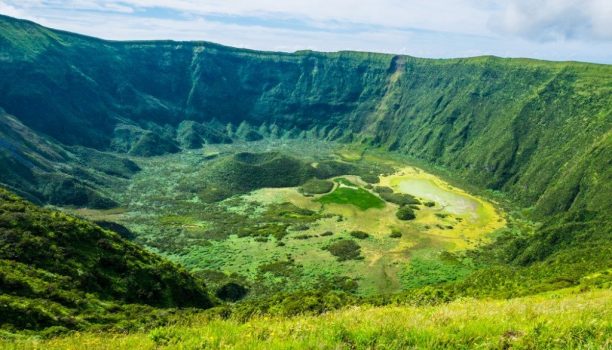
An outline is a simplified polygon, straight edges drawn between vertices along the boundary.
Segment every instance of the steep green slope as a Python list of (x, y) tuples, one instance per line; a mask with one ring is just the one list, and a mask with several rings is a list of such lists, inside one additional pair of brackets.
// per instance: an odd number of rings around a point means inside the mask
[[(414, 288), (396, 296), (378, 296), (368, 300), (324, 289), (280, 293), (265, 300), (252, 300), (218, 312), (241, 319), (260, 313), (282, 315), (317, 313), (358, 303), (439, 303), (463, 297), (509, 298), (575, 286), (584, 289), (610, 286), (612, 225), (608, 216), (612, 206), (612, 65), (484, 57), (442, 60), (354, 52), (324, 53), (304, 51), (291, 54), (242, 50), (205, 42), (111, 42), (45, 28), (30, 22), (0, 16), (0, 183), (38, 203), (108, 208), (122, 203), (122, 192), (142, 165), (152, 160), (166, 171), (161, 158), (145, 158), (208, 145), (297, 138), (358, 143), (364, 148), (395, 152), (431, 166), (439, 166), (479, 187), (500, 191), (522, 207), (531, 207), (543, 226), (532, 230), (509, 218), (510, 227), (493, 242), (473, 252), (441, 253), (433, 259), (414, 256), (409, 267)], [(208, 307), (213, 305), (201, 281), (182, 269), (91, 223), (54, 211), (40, 209), (0, 189), (0, 326), (10, 331), (55, 326), (83, 329), (96, 325), (116, 325), (123, 330), (137, 328), (141, 319), (166, 320), (168, 307)], [(350, 163), (315, 159), (306, 161), (275, 152), (251, 153), (251, 143), (243, 145), (250, 153), (215, 154), (204, 163), (196, 162), (162, 178), (196, 195), (177, 199), (178, 206), (205, 208), (200, 201), (217, 200), (265, 186), (296, 186), (310, 179), (352, 173), (374, 177), (381, 171), (354, 168)], [(419, 339), (405, 338), (400, 327), (390, 333), (359, 324), (349, 329), (331, 324), (330, 346), (383, 346), (394, 339), (404, 339), (402, 345), (432, 344), (469, 346), (482, 339), (483, 346), (520, 340), (520, 345), (547, 344), (560, 329), (563, 345), (599, 345), (610, 328), (587, 323), (609, 303), (609, 293), (601, 292), (601, 303), (588, 312), (576, 311), (584, 321), (557, 323), (542, 336), (542, 326), (516, 322), (517, 331), (495, 322), (493, 339), (480, 323), (462, 339), (448, 339), (464, 321), (442, 328), (437, 337), (415, 331)], [(185, 244), (204, 244), (197, 225), (192, 226), (195, 233), (181, 237), (178, 229), (149, 241), (168, 252), (180, 252)], [(205, 329), (162, 329), (146, 338), (163, 345), (211, 334)], [(248, 230), (242, 217), (222, 212), (229, 225), (207, 228), (216, 238)], [(281, 328), (294, 329), (293, 321), (277, 320), (275, 326), (263, 327), (263, 339)], [(158, 224), (195, 219), (170, 210)], [(461, 308), (491, 307), (491, 303), (457, 301)], [(250, 325), (216, 323), (238, 334)], [(243, 235), (270, 235), (269, 226)], [(375, 322), (389, 321), (383, 308)], [(291, 222), (281, 222), (280, 238)], [(153, 198), (162, 189), (150, 187)], [(306, 338), (300, 346), (320, 338)], [(156, 198), (157, 209), (166, 204)], [(313, 325), (322, 319), (307, 319)], [(408, 318), (404, 309), (396, 313)]]
[(91, 324), (116, 322), (123, 317), (128, 320), (136, 321), (140, 317), (154, 311), (150, 308), (130, 306), (126, 304), (143, 304), (162, 308), (175, 307), (193, 307), (206, 308), (214, 305), (202, 281), (193, 277), (185, 270), (137, 246), (122, 239), (119, 235), (88, 222), (56, 211), (41, 209), (0, 188), (0, 326), (19, 329), (41, 329), (51, 326), (61, 326), (71, 328), (82, 328)]
[[(196, 148), (202, 141), (190, 130), (186, 135), (183, 127), (177, 140), (178, 125), (183, 121), (238, 125), (245, 121), (263, 133), (363, 142), (397, 151), (449, 168), (480, 186), (506, 192), (525, 206), (535, 205), (538, 213), (545, 214), (574, 209), (610, 210), (610, 130), (612, 119), (612, 66), (606, 65), (482, 57), (466, 59), (436, 60), (356, 52), (320, 53), (305, 51), (292, 54), (260, 52), (230, 48), (204, 42), (109, 42), (44, 28), (29, 22), (0, 17), (0, 106), (31, 128), (66, 143), (144, 155), (176, 151), (176, 143)], [(141, 147), (152, 139), (166, 147), (153, 153)]]
[(45, 202), (58, 205), (67, 205), (86, 206), (94, 208), (110, 208), (118, 205), (108, 194), (110, 188), (117, 190), (125, 185), (127, 179), (140, 170), (135, 163), (123, 157), (79, 146), (64, 146), (45, 136), (38, 134), (24, 125), (19, 120), (0, 109), (0, 166), (1, 170), (0, 183), (38, 203)]
[[(600, 197), (601, 193), (610, 193), (611, 175), (609, 171), (612, 116), (612, 67), (572, 63), (550, 63), (526, 60), (505, 60), (485, 57), (451, 62), (423, 62), (406, 60), (405, 67), (394, 86), (386, 93), (396, 98), (396, 110), (379, 113), (372, 119), (374, 124), (370, 129), (377, 142), (427, 161), (441, 164), (482, 186), (507, 192), (524, 205), (536, 204), (539, 211), (545, 214), (573, 209), (610, 209), (610, 201)], [(437, 79), (432, 79), (432, 71), (436, 72)]]

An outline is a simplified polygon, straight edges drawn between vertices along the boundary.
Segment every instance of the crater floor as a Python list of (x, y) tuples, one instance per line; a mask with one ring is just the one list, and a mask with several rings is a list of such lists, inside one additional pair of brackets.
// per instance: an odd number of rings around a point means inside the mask
[[(458, 278), (470, 272), (470, 260), (461, 256), (461, 251), (486, 241), (489, 234), (506, 225), (505, 219), (494, 203), (469, 193), (405, 161), (335, 144), (301, 141), (272, 142), (263, 141), (234, 145), (212, 146), (199, 150), (152, 158), (133, 158), (144, 169), (131, 182), (124, 193), (117, 193), (122, 208), (110, 210), (77, 210), (78, 214), (97, 220), (115, 221), (131, 229), (138, 242), (206, 276), (213, 285), (235, 280), (249, 285), (253, 295), (275, 291), (308, 288), (314, 284), (343, 289), (365, 295), (396, 292), (407, 288)], [(331, 192), (319, 194), (305, 194), (300, 186), (286, 187), (266, 187), (236, 193), (218, 201), (209, 201), (209, 191), (231, 193), (236, 188), (248, 188), (218, 181), (213, 171), (230, 172), (230, 177), (250, 181), (260, 173), (270, 177), (303, 176), (294, 169), (284, 169), (281, 160), (288, 158), (291, 166), (310, 171), (324, 165), (336, 167), (336, 175), (325, 179), (334, 183)], [(410, 204), (416, 217), (412, 220), (400, 220), (396, 214), (400, 206), (382, 199), (378, 191), (383, 187), (397, 194), (405, 193), (414, 197), (417, 204)], [(279, 169), (247, 168), (252, 173), (238, 178), (232, 172), (240, 171), (229, 159), (266, 158), (263, 167), (279, 166)], [(243, 154), (247, 150), (259, 156)], [(260, 164), (244, 163), (251, 167)]]

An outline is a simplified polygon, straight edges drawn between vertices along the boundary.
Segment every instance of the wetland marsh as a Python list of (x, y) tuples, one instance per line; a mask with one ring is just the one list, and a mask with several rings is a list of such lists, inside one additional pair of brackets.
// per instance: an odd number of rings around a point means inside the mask
[[(202, 150), (145, 159), (134, 159), (143, 169), (117, 198), (124, 206), (111, 211), (81, 210), (79, 214), (95, 220), (112, 220), (128, 228), (138, 242), (207, 277), (215, 287), (233, 281), (249, 286), (251, 295), (281, 291), (306, 289), (317, 283), (364, 295), (397, 292), (416, 285), (455, 279), (469, 271), (469, 264), (462, 260), (461, 251), (487, 241), (488, 234), (505, 226), (503, 215), (492, 203), (451, 185), (440, 178), (408, 163), (389, 158), (370, 157), (365, 150), (327, 143), (323, 146), (296, 140), (275, 143), (263, 142), (206, 147)], [(402, 220), (396, 214), (402, 206), (414, 214), (414, 219)], [(418, 275), (421, 282), (415, 281), (414, 272), (424, 264), (428, 267)], [(392, 200), (402, 196), (410, 200), (405, 203)], [(444, 252), (453, 254), (454, 259), (443, 258)], [(346, 248), (334, 250), (340, 241)], [(362, 232), (365, 236), (358, 239), (354, 232)], [(229, 177), (233, 183), (223, 183)]]

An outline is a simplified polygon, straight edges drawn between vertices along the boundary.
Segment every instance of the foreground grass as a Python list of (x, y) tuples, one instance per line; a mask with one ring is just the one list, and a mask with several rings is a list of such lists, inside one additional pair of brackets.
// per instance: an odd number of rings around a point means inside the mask
[(193, 349), (404, 349), (414, 348), (433, 349), (439, 348), (468, 349), (604, 349), (612, 347), (612, 290), (600, 290), (576, 294), (566, 291), (509, 300), (463, 300), (444, 305), (420, 307), (402, 306), (370, 307), (355, 307), (319, 316), (305, 316), (293, 318), (261, 318), (242, 323), (230, 320), (218, 320), (208, 321), (204, 318), (197, 317), (180, 324), (159, 328), (147, 333), (117, 334), (76, 333), (68, 336), (47, 340), (29, 339), (0, 343), (0, 348), (9, 349), (145, 349), (168, 348)]

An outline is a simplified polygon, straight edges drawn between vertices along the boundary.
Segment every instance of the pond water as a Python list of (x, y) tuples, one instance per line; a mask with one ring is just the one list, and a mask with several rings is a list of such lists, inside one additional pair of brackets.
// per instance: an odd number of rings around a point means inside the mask
[(408, 178), (400, 180), (397, 184), (397, 189), (401, 192), (425, 199), (433, 201), (442, 206), (445, 211), (452, 214), (470, 214), (476, 212), (480, 203), (471, 196), (445, 188), (440, 184), (428, 179), (418, 178)]

